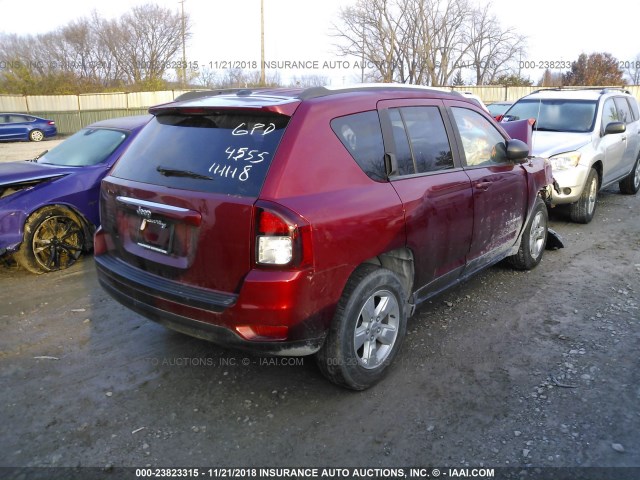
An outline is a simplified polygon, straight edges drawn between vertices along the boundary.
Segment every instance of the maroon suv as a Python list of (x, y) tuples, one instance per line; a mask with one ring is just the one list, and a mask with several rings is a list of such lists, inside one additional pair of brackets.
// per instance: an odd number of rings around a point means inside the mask
[(154, 117), (101, 184), (101, 228), (95, 235), (95, 253), (100, 283), (113, 297), (133, 310), (175, 330), (222, 344), (278, 355), (316, 355), (322, 372), (333, 382), (354, 389), (365, 389), (379, 380), (400, 349), (408, 318), (418, 304), (486, 267), (506, 258), (518, 269), (533, 269), (540, 261), (547, 241), (547, 211), (545, 203), (552, 175), (542, 159), (529, 157), (526, 143), (513, 139), (485, 112), (460, 95), (427, 88), (389, 85), (340, 89), (236, 91), (152, 107)]

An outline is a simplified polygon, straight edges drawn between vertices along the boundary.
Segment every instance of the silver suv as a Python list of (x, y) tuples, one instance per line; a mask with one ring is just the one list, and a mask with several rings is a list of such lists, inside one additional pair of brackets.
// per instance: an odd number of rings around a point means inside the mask
[(579, 223), (590, 223), (595, 212), (598, 190), (618, 182), (621, 193), (634, 195), (640, 188), (640, 116), (637, 99), (627, 91), (620, 89), (562, 89), (539, 90), (518, 100), (504, 115), (502, 122), (531, 118), (535, 119), (532, 154), (549, 159), (560, 191), (554, 191), (551, 198), (551, 205), (569, 204), (571, 219)]

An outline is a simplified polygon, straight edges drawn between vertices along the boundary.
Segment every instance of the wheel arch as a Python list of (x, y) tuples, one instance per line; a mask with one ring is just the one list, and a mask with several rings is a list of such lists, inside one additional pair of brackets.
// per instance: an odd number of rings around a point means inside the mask
[(59, 208), (68, 212), (72, 218), (78, 222), (82, 226), (84, 237), (84, 251), (91, 251), (93, 244), (93, 237), (96, 227), (76, 208), (72, 205), (64, 203), (50, 203), (48, 204), (40, 205), (35, 209), (26, 215), (22, 227), (22, 233), (24, 236), (25, 227), (31, 218), (36, 215), (45, 208)]
[(598, 183), (599, 187), (602, 187), (603, 181), (603, 168), (604, 168), (602, 159), (596, 159), (591, 166), (596, 172), (598, 176)]
[(380, 254), (363, 262), (365, 264), (373, 264), (387, 269), (396, 274), (402, 286), (406, 296), (405, 300), (409, 299), (412, 293), (413, 289), (415, 274), (415, 270), (414, 257), (413, 253), (409, 248), (403, 247)]

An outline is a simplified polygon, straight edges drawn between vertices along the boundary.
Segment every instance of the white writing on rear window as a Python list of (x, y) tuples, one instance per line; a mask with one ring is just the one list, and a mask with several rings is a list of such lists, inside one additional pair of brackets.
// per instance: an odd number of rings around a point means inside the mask
[(227, 159), (237, 161), (241, 160), (249, 162), (254, 164), (264, 161), (264, 156), (269, 154), (269, 152), (263, 151), (262, 152), (256, 149), (251, 150), (247, 147), (236, 148), (228, 147), (224, 152), (228, 154)]
[(224, 178), (228, 178), (237, 179), (243, 182), (249, 180), (249, 175), (252, 165), (246, 165), (241, 168), (230, 165), (224, 165), (217, 163), (213, 163), (209, 169), (209, 172), (213, 174)]
[(274, 123), (270, 123), (267, 125), (260, 123), (255, 123), (251, 128), (244, 122), (234, 128), (231, 134), (235, 136), (244, 135), (259, 135), (264, 136), (274, 131), (276, 127)]

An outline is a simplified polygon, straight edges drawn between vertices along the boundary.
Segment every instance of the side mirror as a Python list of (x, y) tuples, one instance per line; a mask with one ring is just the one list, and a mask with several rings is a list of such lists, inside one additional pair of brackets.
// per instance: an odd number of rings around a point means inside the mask
[(603, 135), (624, 133), (626, 130), (626, 124), (623, 122), (615, 121), (617, 122), (612, 122), (606, 125), (604, 133), (605, 134)]
[(507, 142), (506, 155), (509, 160), (514, 161), (519, 161), (528, 158), (529, 154), (529, 148), (526, 143), (520, 140), (516, 139), (512, 139)]

